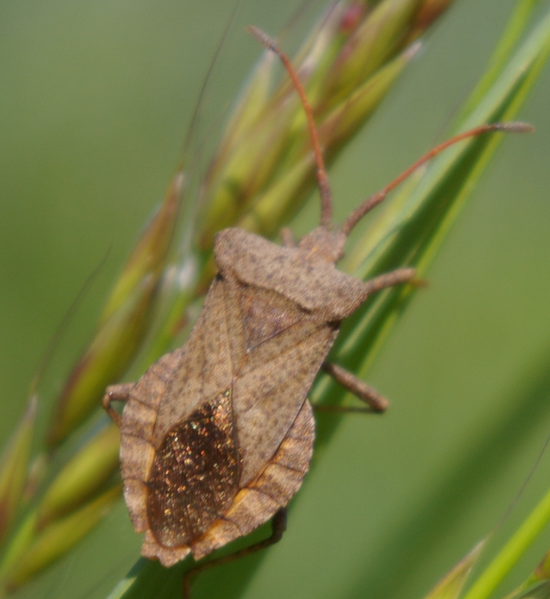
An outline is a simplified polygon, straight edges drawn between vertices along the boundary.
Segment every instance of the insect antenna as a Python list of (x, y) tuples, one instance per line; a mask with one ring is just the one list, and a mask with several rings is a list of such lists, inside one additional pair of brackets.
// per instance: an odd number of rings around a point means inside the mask
[(433, 148), (429, 151), (382, 189), (369, 197), (350, 213), (344, 222), (341, 229), (347, 236), (358, 222), (373, 208), (383, 201), (389, 192), (391, 191), (421, 166), (449, 147), (465, 139), (489, 132), (496, 131), (520, 133), (533, 132), (533, 127), (527, 123), (517, 122), (505, 122), (501, 123), (484, 124), (459, 134)]
[[(321, 198), (321, 209), (320, 226), (327, 226), (331, 224), (333, 211), (331, 190), (320, 143), (311, 108), (304, 89), (296, 72), (289, 58), (266, 33), (254, 26), (248, 26), (247, 30), (269, 50), (278, 55), (287, 71), (300, 98), (307, 120), (317, 168), (316, 175)], [(522, 133), (533, 131), (533, 126), (520, 122), (505, 122), (501, 123), (484, 124), (459, 134), (433, 148), (382, 189), (364, 200), (361, 204), (350, 213), (342, 225), (341, 230), (347, 236), (358, 222), (373, 208), (384, 200), (388, 193), (392, 190), (421, 166), (449, 147), (465, 139), (493, 131)]]
[(332, 202), (332, 194), (319, 139), (310, 104), (307, 97), (301, 82), (288, 56), (277, 46), (276, 42), (260, 29), (254, 26), (248, 26), (247, 30), (269, 50), (278, 55), (288, 73), (299, 96), (307, 121), (317, 169), (316, 174), (320, 195), (321, 207), (320, 226), (327, 226), (331, 224), (333, 211)]

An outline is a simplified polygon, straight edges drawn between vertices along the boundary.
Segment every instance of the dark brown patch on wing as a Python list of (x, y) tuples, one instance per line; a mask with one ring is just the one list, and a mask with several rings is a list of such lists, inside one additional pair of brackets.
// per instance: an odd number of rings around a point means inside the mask
[(234, 430), (230, 392), (226, 391), (211, 402), (204, 404), (191, 414), (187, 420), (170, 429), (156, 453), (149, 480), (148, 517), (151, 530), (159, 543), (167, 547), (174, 547), (186, 544), (207, 530), (210, 525), (231, 503), (238, 490), (238, 484), (241, 468), (241, 459)]

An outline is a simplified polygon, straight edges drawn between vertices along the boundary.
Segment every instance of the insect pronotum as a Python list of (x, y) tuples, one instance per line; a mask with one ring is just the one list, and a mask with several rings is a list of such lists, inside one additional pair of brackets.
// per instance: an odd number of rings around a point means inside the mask
[[(121, 431), (120, 457), (125, 498), (135, 531), (145, 533), (141, 554), (168, 567), (192, 553), (196, 561), (273, 518), (273, 534), (269, 539), (221, 560), (226, 561), (278, 541), (285, 527), (285, 508), (299, 488), (310, 464), (315, 434), (312, 407), (307, 396), (320, 368), (375, 409), (382, 412), (387, 402), (376, 391), (340, 367), (325, 361), (343, 319), (352, 314), (371, 294), (388, 287), (409, 282), (414, 276), (414, 268), (400, 268), (365, 282), (335, 269), (335, 265), (342, 257), (347, 236), (357, 223), (411, 172), (453, 143), (491, 130), (526, 131), (531, 128), (523, 123), (484, 124), (437, 146), (379, 192), (363, 201), (338, 227), (332, 221), (332, 198), (317, 133), (305, 92), (287, 56), (261, 30), (250, 28), (251, 33), (281, 58), (300, 97), (307, 118), (316, 162), (321, 204), (320, 225), (296, 244), (288, 233), (283, 234), (283, 248), (243, 229), (230, 228), (217, 233), (213, 251), (218, 271), (206, 297), (202, 311), (185, 345), (156, 361), (137, 383), (110, 386), (102, 403)], [(114, 400), (126, 402), (122, 417), (110, 406)], [(188, 596), (189, 576), (184, 581), (184, 596)], [(196, 566), (194, 573), (214, 563)]]

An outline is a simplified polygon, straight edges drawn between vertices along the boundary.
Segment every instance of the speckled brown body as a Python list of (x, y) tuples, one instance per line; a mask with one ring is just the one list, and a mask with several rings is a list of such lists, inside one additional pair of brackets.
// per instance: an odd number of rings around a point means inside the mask
[(121, 423), (121, 464), (125, 497), (136, 532), (146, 532), (141, 555), (158, 559), (168, 567), (192, 552), (196, 560), (267, 521), (294, 496), (307, 472), (313, 449), (314, 423), (307, 394), (336, 337), (340, 321), (355, 310), (369, 292), (368, 285), (335, 269), (333, 254), (341, 236), (321, 227), (303, 239), (299, 247), (280, 247), (241, 229), (225, 229), (216, 237), (215, 256), (219, 272), (211, 286), (200, 316), (186, 344), (157, 361), (130, 390)]
[[(347, 235), (368, 211), (381, 202), (397, 180), (359, 205), (338, 229), (332, 222), (332, 198), (312, 114), (298, 78), (285, 54), (263, 32), (252, 28), (253, 35), (280, 56), (301, 99), (308, 122), (316, 164), (321, 203), (321, 224), (296, 245), (287, 231), (283, 248), (247, 231), (232, 227), (216, 234), (214, 256), (219, 271), (210, 288), (202, 310), (186, 344), (157, 361), (137, 383), (109, 387), (102, 403), (121, 431), (121, 466), (125, 498), (135, 530), (145, 533), (141, 554), (169, 567), (192, 553), (197, 560), (273, 518), (272, 537), (234, 554), (244, 555), (278, 541), (285, 526), (284, 509), (298, 490), (309, 467), (314, 443), (314, 419), (307, 395), (320, 368), (379, 412), (384, 410), (388, 402), (373, 389), (337, 365), (325, 362), (342, 320), (354, 312), (371, 293), (411, 280), (415, 270), (404, 267), (365, 282), (338, 271), (335, 265), (342, 257)], [(114, 400), (127, 401), (121, 418), (110, 405)], [(184, 597), (189, 597), (190, 571), (184, 579)], [(194, 567), (195, 574), (217, 561)]]

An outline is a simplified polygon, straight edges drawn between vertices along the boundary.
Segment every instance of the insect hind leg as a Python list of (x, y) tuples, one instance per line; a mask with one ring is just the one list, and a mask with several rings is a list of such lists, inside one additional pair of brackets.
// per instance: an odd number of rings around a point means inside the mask
[(195, 566), (190, 569), (184, 574), (182, 582), (182, 591), (183, 599), (190, 599), (191, 595), (191, 584), (196, 577), (201, 573), (213, 567), (229, 563), (233, 561), (260, 551), (280, 541), (286, 529), (287, 519), (287, 508), (282, 508), (276, 512), (271, 521), (272, 530), (271, 534), (268, 538), (228, 555), (223, 556)]

